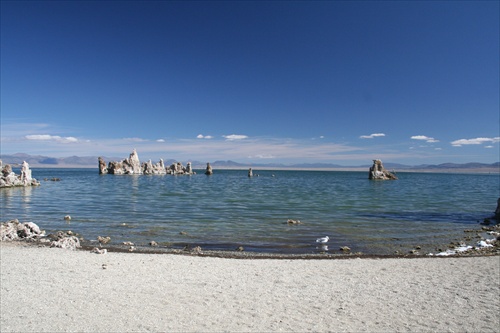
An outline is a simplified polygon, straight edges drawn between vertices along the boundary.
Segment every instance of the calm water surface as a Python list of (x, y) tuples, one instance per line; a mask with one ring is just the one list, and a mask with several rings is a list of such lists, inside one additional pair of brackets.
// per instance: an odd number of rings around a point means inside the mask
[[(22, 221), (33, 221), (49, 233), (59, 230), (72, 230), (91, 240), (100, 236), (110, 236), (115, 244), (127, 241), (145, 245), (153, 240), (164, 246), (182, 248), (186, 245), (218, 250), (232, 250), (241, 245), (246, 251), (284, 253), (313, 253), (322, 251), (315, 242), (316, 238), (328, 235), (330, 239), (328, 251), (337, 253), (340, 246), (349, 246), (353, 251), (374, 254), (390, 254), (399, 249), (403, 251), (419, 246), (428, 251), (433, 252), (438, 244), (447, 244), (451, 240), (463, 238), (465, 229), (478, 226), (478, 222), (493, 214), (500, 191), (500, 179), (498, 174), (456, 174), (400, 173), (398, 181), (368, 181), (368, 172), (305, 171), (253, 171), (259, 177), (247, 178), (247, 170), (216, 170), (213, 176), (205, 176), (201, 170), (194, 176), (165, 176), (99, 175), (97, 169), (34, 169), (33, 176), (41, 182), (41, 187), (0, 189), (0, 205), (2, 222), (16, 218)], [(301, 225), (286, 225), (288, 219), (301, 220)], [(63, 219), (68, 213), (73, 219), (68, 223)], [(57, 176), (61, 181), (43, 181)]]

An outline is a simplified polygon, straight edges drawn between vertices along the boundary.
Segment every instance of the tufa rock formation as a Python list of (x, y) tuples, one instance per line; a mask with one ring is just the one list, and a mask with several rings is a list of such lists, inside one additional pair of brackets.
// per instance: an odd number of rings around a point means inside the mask
[[(107, 172), (103, 173), (116, 174), (142, 174), (142, 170), (139, 159), (138, 155), (135, 148), (131, 154), (130, 154), (128, 159), (125, 159), (120, 162), (109, 162)], [(101, 165), (102, 157), (99, 161), (99, 165)]]
[(99, 174), (106, 174), (108, 173), (108, 169), (104, 160), (102, 157), (99, 157), (98, 160)]
[[(8, 164), (3, 167), (1, 172), (0, 179), (0, 187), (32, 186), (37, 186), (41, 184), (34, 178), (32, 178), (32, 172), (30, 168), (28, 162), (24, 161), (21, 167), (20, 175), (16, 175), (13, 171), (11, 166)], [(2, 165), (0, 160), (0, 162), (0, 168)]]
[(205, 170), (205, 175), (213, 175), (213, 170), (210, 164), (211, 163), (207, 163), (206, 172)]
[(382, 163), (382, 161), (377, 159), (378, 160), (373, 160), (374, 164), (370, 167), (369, 174), (369, 179), (372, 180), (396, 180), (397, 178), (394, 174), (390, 172), (385, 169)]
[(167, 174), (178, 175), (191, 175), (196, 173), (193, 170), (190, 162), (188, 162), (186, 167), (183, 166), (182, 163), (178, 162), (177, 163), (173, 163), (168, 169), (167, 167)]
[(157, 163), (153, 165), (151, 160), (150, 160), (142, 165), (143, 173), (143, 174), (148, 175), (153, 175), (166, 174), (167, 172), (164, 163), (163, 159), (159, 159), (161, 160)]
[(185, 168), (180, 162), (175, 163), (168, 167), (165, 167), (163, 159), (154, 165), (151, 160), (141, 164), (136, 150), (134, 149), (129, 158), (125, 159), (120, 162), (109, 162), (107, 167), (103, 158), (99, 156), (98, 160), (99, 174), (114, 174), (119, 175), (123, 174), (138, 175), (163, 175), (167, 174), (178, 175), (182, 175), (186, 174), (189, 175), (196, 174), (193, 170), (190, 161)]
[(41, 230), (35, 223), (31, 222), (27, 222), (21, 223), (16, 219), (0, 224), (0, 241), (7, 241), (28, 240), (37, 239), (44, 236), (45, 232)]

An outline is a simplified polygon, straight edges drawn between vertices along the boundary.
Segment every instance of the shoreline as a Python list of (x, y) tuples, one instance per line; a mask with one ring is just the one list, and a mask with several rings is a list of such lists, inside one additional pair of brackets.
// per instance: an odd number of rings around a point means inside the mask
[(500, 325), (500, 305), (498, 297), (500, 293), (500, 261), (497, 256), (461, 257), (447, 257), (436, 261), (426, 257), (414, 258), (369, 258), (346, 260), (234, 260), (229, 258), (201, 257), (193, 255), (159, 255), (144, 253), (131, 254), (112, 252), (103, 255), (82, 251), (75, 251), (7, 242), (1, 242), (0, 327), (2, 332), (156, 332), (161, 331), (206, 332), (239, 332), (286, 331), (290, 332), (425, 331), (454, 331), (497, 332)]
[[(391, 259), (452, 258), (471, 257), (485, 257), (500, 256), (500, 236), (498, 236), (492, 246), (485, 247), (471, 246), (466, 250), (456, 250), (466, 245), (461, 246), (457, 243), (451, 242), (446, 251), (434, 254), (432, 253), (421, 253), (417, 251), (411, 251), (407, 253), (381, 254), (377, 254), (357, 252), (335, 253), (329, 252), (307, 253), (296, 254), (294, 253), (281, 253), (261, 252), (230, 250), (206, 250), (198, 246), (182, 249), (163, 246), (150, 246), (130, 244), (101, 244), (96, 241), (91, 241), (87, 240), (81, 241), (80, 246), (74, 249), (61, 249), (66, 251), (87, 252), (91, 253), (94, 252), (103, 251), (102, 254), (111, 253), (121, 253), (133, 255), (138, 254), (165, 255), (186, 256), (208, 258), (214, 258), (244, 260), (339, 260), (372, 259), (376, 260)], [(0, 241), (0, 246), (48, 248), (53, 248), (49, 239), (44, 236), (44, 238), (34, 239), (22, 239), (6, 241)], [(500, 223), (494, 227), (500, 230)], [(479, 234), (482, 230), (476, 230), (474, 232)], [(75, 235), (71, 233), (67, 235)]]
[(279, 259), (294, 260), (374, 258), (374, 259), (397, 258), (414, 258), (450, 256), (458, 257), (463, 256), (500, 256), (500, 222), (495, 216), (484, 218), (484, 221), (473, 228), (463, 229), (462, 236), (449, 234), (448, 241), (442, 243), (414, 245), (406, 248), (399, 248), (393, 252), (386, 251), (392, 247), (390, 246), (383, 252), (369, 251), (365, 252), (353, 251), (348, 247), (333, 248), (315, 252), (300, 253), (259, 251), (246, 250), (242, 245), (231, 249), (216, 249), (204, 248), (202, 244), (185, 243), (181, 246), (173, 244), (165, 245), (151, 240), (148, 245), (143, 243), (134, 243), (129, 241), (115, 242), (110, 237), (100, 236), (95, 239), (88, 239), (83, 235), (68, 230), (64, 231), (60, 230), (48, 234), (39, 226), (32, 222), (20, 222), (16, 219), (1, 223), (1, 233), (0, 244), (7, 243), (16, 243), (41, 247), (61, 247), (71, 250), (94, 252), (140, 253), (149, 254), (168, 254), (235, 259)]

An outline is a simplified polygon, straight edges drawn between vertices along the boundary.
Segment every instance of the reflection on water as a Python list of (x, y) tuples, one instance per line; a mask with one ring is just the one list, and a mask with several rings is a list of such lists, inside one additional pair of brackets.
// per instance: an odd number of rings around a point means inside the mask
[[(32, 195), (34, 191), (36, 191), (37, 187), (27, 186), (29, 187), (22, 187), (0, 188), (0, 194), (1, 208), (0, 213), (2, 221), (18, 218), (29, 216), (32, 208), (31, 204), (32, 200)], [(17, 215), (11, 218), (9, 216), (9, 212), (15, 211)]]

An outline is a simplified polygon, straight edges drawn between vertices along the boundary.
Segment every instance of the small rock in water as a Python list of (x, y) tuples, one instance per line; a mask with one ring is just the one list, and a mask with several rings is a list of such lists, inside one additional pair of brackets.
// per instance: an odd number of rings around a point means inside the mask
[(109, 236), (107, 237), (98, 236), (97, 239), (101, 244), (106, 244), (110, 242), (111, 240), (111, 238)]
[(287, 222), (287, 224), (291, 225), (289, 224), (294, 225), (301, 224), (301, 221), (299, 220), (288, 219)]
[(351, 252), (351, 249), (347, 246), (342, 246), (344, 247), (340, 247), (340, 250), (344, 252)]
[(491, 224), (491, 220), (487, 218), (485, 218), (481, 224), (484, 225), (489, 225)]
[(244, 247), (243, 246), (239, 246), (236, 250), (237, 251), (244, 251)]
[(158, 245), (158, 243), (154, 241), (151, 241), (150, 244), (150, 246), (157, 247)]
[(201, 247), (199, 246), (194, 247), (191, 251), (191, 253), (196, 254), (201, 254), (203, 253)]
[(184, 231), (179, 232), (180, 235), (188, 235), (188, 233)]
[(65, 217), (64, 215), (64, 220), (69, 221), (71, 220), (71, 216), (70, 215), (66, 215)]

